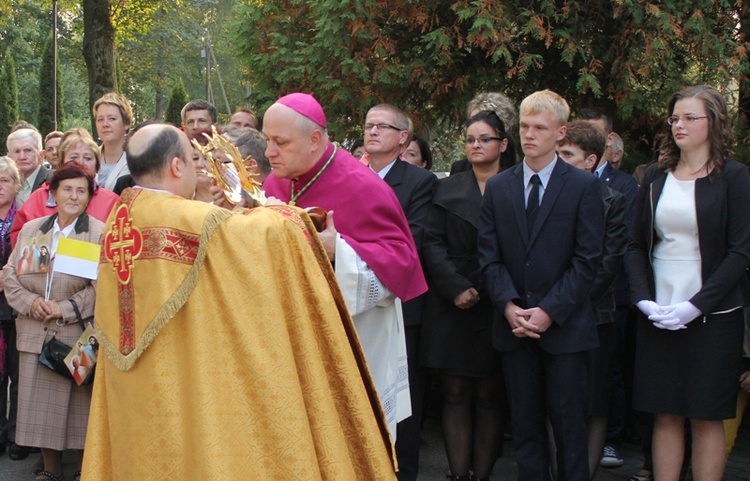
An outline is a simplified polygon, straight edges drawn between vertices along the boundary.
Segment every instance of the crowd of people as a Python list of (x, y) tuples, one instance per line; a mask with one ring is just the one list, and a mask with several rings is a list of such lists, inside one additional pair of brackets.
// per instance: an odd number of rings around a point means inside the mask
[[(430, 147), (404, 111), (389, 103), (372, 106), (363, 120), (363, 138), (350, 144), (350, 152), (328, 138), (325, 110), (311, 94), (294, 93), (281, 97), (259, 118), (250, 109), (238, 109), (226, 125), (218, 125), (216, 107), (202, 99), (183, 106), (181, 127), (147, 121), (136, 126), (128, 99), (108, 92), (93, 105), (97, 139), (81, 127), (42, 136), (30, 123), (18, 123), (6, 140), (8, 157), (0, 157), (0, 374), (0, 445), (14, 461), (40, 450), (33, 474), (38, 481), (63, 481), (62, 451), (76, 452), (75, 480), (192, 479), (417, 479), (423, 414), (437, 392), (449, 478), (454, 481), (489, 480), (507, 434), (512, 438), (519, 480), (592, 480), (598, 468), (622, 466), (622, 444), (637, 419), (644, 424), (644, 466), (630, 481), (680, 481), (688, 465), (695, 481), (720, 481), (750, 394), (750, 331), (746, 327), (750, 258), (750, 178), (747, 167), (733, 159), (733, 126), (724, 96), (709, 86), (693, 86), (673, 94), (654, 142), (654, 161), (630, 175), (619, 170), (625, 149), (609, 115), (598, 108), (581, 108), (574, 115), (564, 98), (546, 89), (530, 94), (517, 107), (501, 93), (480, 93), (467, 105), (463, 156), (438, 180)], [(235, 148), (249, 176), (264, 187), (263, 206), (255, 207), (248, 193), (239, 202), (217, 185), (215, 161), (238, 169), (226, 153), (209, 148), (213, 135), (223, 135)], [(100, 246), (98, 277), (55, 270), (61, 238)], [(70, 376), (48, 368), (39, 357), (51, 338), (87, 350), (73, 358)], [(324, 213), (316, 225), (309, 211)]]

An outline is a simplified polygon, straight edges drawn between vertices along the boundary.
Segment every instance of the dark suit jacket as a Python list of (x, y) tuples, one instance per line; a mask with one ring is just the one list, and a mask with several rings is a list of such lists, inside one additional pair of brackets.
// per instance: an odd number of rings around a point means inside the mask
[(119, 196), (125, 188), (132, 187), (136, 185), (130, 174), (127, 174), (117, 179), (115, 186), (113, 191)]
[(31, 190), (32, 192), (36, 190), (45, 182), (49, 181), (54, 173), (54, 171), (48, 168), (41, 166)]
[[(627, 205), (627, 212), (626, 217), (629, 230), (635, 216), (635, 207), (638, 190), (638, 184), (634, 177), (618, 170), (613, 167), (611, 163), (607, 163), (600, 178), (608, 187), (620, 193), (625, 197)], [(627, 255), (621, 264), (622, 270), (621, 274), (617, 276), (615, 283), (615, 301), (618, 306), (629, 306), (631, 303), (629, 295), (630, 290), (628, 282), (627, 271)]]
[[(421, 260), (422, 256), (422, 243), (424, 235), (424, 227), (431, 204), (433, 191), (438, 178), (431, 172), (425, 169), (417, 167), (407, 162), (397, 159), (384, 178), (385, 182), (393, 189), (403, 209), (410, 227), (415, 244)], [(404, 323), (406, 326), (420, 324), (424, 307), (425, 294), (403, 304)]]
[(635, 212), (634, 208), (638, 193), (638, 184), (634, 177), (618, 170), (613, 167), (611, 163), (607, 163), (600, 178), (607, 186), (623, 195), (627, 201), (628, 222), (631, 223)]
[(627, 201), (623, 195), (606, 186), (604, 182), (600, 182), (600, 188), (604, 204), (605, 220), (605, 233), (604, 250), (601, 262), (590, 293), (590, 297), (598, 314), (598, 324), (606, 323), (614, 320), (611, 313), (615, 311), (616, 307), (614, 292), (615, 280), (622, 270), (623, 259), (627, 250), (629, 226), (627, 220)]
[(603, 252), (604, 230), (604, 209), (598, 180), (588, 173), (570, 166), (558, 158), (543, 197), (535, 223), (529, 236), (527, 228), (522, 163), (491, 178), (487, 183), (480, 216), (479, 241), (480, 266), (489, 295), (498, 313), (494, 325), (494, 346), (501, 351), (512, 351), (519, 341), (513, 334), (503, 312), (507, 302), (513, 300), (522, 308), (540, 307), (552, 318), (553, 323), (537, 342), (544, 351), (553, 354), (573, 353), (598, 347), (594, 313), (588, 296)]
[[(750, 263), (750, 178), (747, 167), (737, 162), (728, 160), (721, 171), (695, 181), (695, 195), (702, 276), (702, 288), (689, 301), (704, 314), (747, 305), (748, 283), (746, 269)], [(638, 216), (632, 227), (629, 249), (629, 269), (632, 302), (644, 300), (654, 300), (655, 292), (651, 258), (656, 236), (653, 216), (666, 181), (667, 173), (655, 164), (647, 168), (639, 193), (637, 205)]]

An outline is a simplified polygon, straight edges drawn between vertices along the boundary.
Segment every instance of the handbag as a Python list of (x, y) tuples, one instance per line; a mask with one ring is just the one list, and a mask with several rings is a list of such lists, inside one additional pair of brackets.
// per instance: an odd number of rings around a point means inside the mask
[[(73, 375), (69, 368), (65, 363), (65, 359), (73, 348), (56, 338), (56, 330), (49, 340), (45, 339), (40, 353), (38, 359), (41, 364), (51, 370), (73, 381)], [(72, 299), (69, 299), (72, 305), (82, 329), (85, 330), (85, 326), (76, 302)], [(88, 378), (93, 380), (93, 375)]]
[(40, 363), (51, 370), (73, 381), (72, 374), (66, 365), (64, 359), (72, 349), (72, 347), (57, 339), (54, 333), (51, 339), (45, 340), (38, 358)]

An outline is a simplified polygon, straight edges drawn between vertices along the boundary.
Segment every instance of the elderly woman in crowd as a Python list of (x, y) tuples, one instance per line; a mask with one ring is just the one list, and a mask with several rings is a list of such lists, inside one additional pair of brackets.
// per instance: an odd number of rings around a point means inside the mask
[[(26, 456), (26, 449), (15, 444), (15, 436), (18, 390), (18, 352), (16, 348), (16, 339), (15, 316), (2, 291), (2, 276), (0, 276), (0, 353), (4, 353), (0, 358), (0, 433), (0, 451), (9, 443), (9, 455), (14, 459), (19, 459)], [(16, 211), (16, 202), (15, 197), (20, 185), (20, 174), (12, 159), (8, 157), (0, 157), (0, 260), (2, 267), (6, 264), (11, 253), (10, 230)], [(10, 382), (10, 393), (7, 397), (8, 389)]]
[[(100, 169), (102, 155), (97, 145), (85, 129), (75, 128), (67, 131), (64, 135), (58, 151), (61, 166), (71, 161), (81, 166), (94, 179)], [(34, 192), (19, 210), (11, 230), (11, 239), (15, 247), (18, 233), (26, 222), (36, 218), (52, 214), (57, 211), (57, 205), (51, 192), (48, 182)], [(88, 206), (87, 213), (100, 221), (105, 222), (118, 198), (116, 194), (95, 184), (95, 189)]]
[[(91, 280), (57, 272), (52, 277), (40, 270), (19, 274), (15, 267), (23, 245), (40, 236), (49, 234), (51, 241), (49, 247), (54, 271), (54, 257), (61, 237), (96, 243), (100, 242), (104, 224), (86, 214), (86, 207), (94, 192), (95, 184), (91, 175), (75, 163), (69, 163), (56, 171), (50, 182), (50, 191), (58, 207), (57, 213), (27, 222), (21, 230), (17, 245), (4, 269), (4, 289), (8, 302), (18, 313), (16, 324), (18, 349), (20, 353), (18, 423), (15, 441), (20, 445), (41, 447), (45, 469), (38, 474), (37, 480), (59, 481), (63, 479), (62, 450), (83, 450), (91, 397), (91, 386), (77, 386), (72, 380), (42, 366), (37, 360), (43, 344), (50, 332), (55, 332), (58, 340), (73, 346), (82, 332), (75, 310), (76, 306), (85, 322), (93, 321), (95, 290)], [(51, 279), (51, 287), (45, 296), (47, 278)], [(80, 479), (80, 471), (75, 478)]]
[(692, 470), (695, 481), (721, 480), (724, 468), (725, 441), (722, 420), (734, 417), (741, 364), (744, 294), (748, 289), (746, 269), (750, 261), (750, 177), (745, 166), (732, 160), (733, 132), (725, 100), (719, 92), (708, 86), (688, 87), (672, 96), (668, 105), (668, 122), (671, 126), (671, 134), (664, 143), (659, 162), (646, 169), (639, 195), (629, 254), (629, 272), (632, 297), (643, 314), (638, 323), (634, 392), (634, 408), (654, 414), (653, 451), (654, 478), (663, 481), (678, 481), (683, 460), (685, 421), (689, 419), (692, 431)]
[(465, 152), (471, 165), (471, 170), (453, 175), (438, 182), (426, 224), (423, 248), (424, 264), (430, 275), (431, 283), (422, 324), (422, 364), (440, 371), (443, 390), (443, 409), (442, 422), (446, 450), (453, 481), (468, 481), (471, 467), (477, 480), (489, 479), (502, 442), (502, 405), (503, 378), (499, 352), (492, 347), (493, 307), (480, 282), (477, 243), (477, 229), (481, 204), (486, 181), (498, 172), (501, 155), (507, 146), (503, 123), (493, 111), (483, 111), (467, 120)]
[(108, 190), (113, 191), (119, 178), (129, 174), (127, 159), (124, 148), (126, 138), (133, 119), (133, 112), (127, 99), (123, 96), (113, 92), (105, 94), (94, 103), (93, 110), (93, 115), (96, 125), (97, 135), (102, 142), (101, 149), (101, 167), (97, 174), (96, 179), (99, 184)]

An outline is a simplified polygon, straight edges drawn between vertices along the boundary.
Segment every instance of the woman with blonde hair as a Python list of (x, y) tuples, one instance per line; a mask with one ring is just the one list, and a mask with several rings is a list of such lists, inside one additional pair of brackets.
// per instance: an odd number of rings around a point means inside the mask
[(119, 178), (129, 174), (127, 159), (124, 148), (126, 137), (130, 129), (133, 119), (133, 113), (128, 100), (123, 96), (113, 92), (105, 94), (95, 102), (92, 111), (96, 126), (97, 134), (102, 143), (101, 148), (102, 155), (101, 162), (101, 167), (97, 174), (96, 182), (108, 190), (113, 191), (116, 183)]

